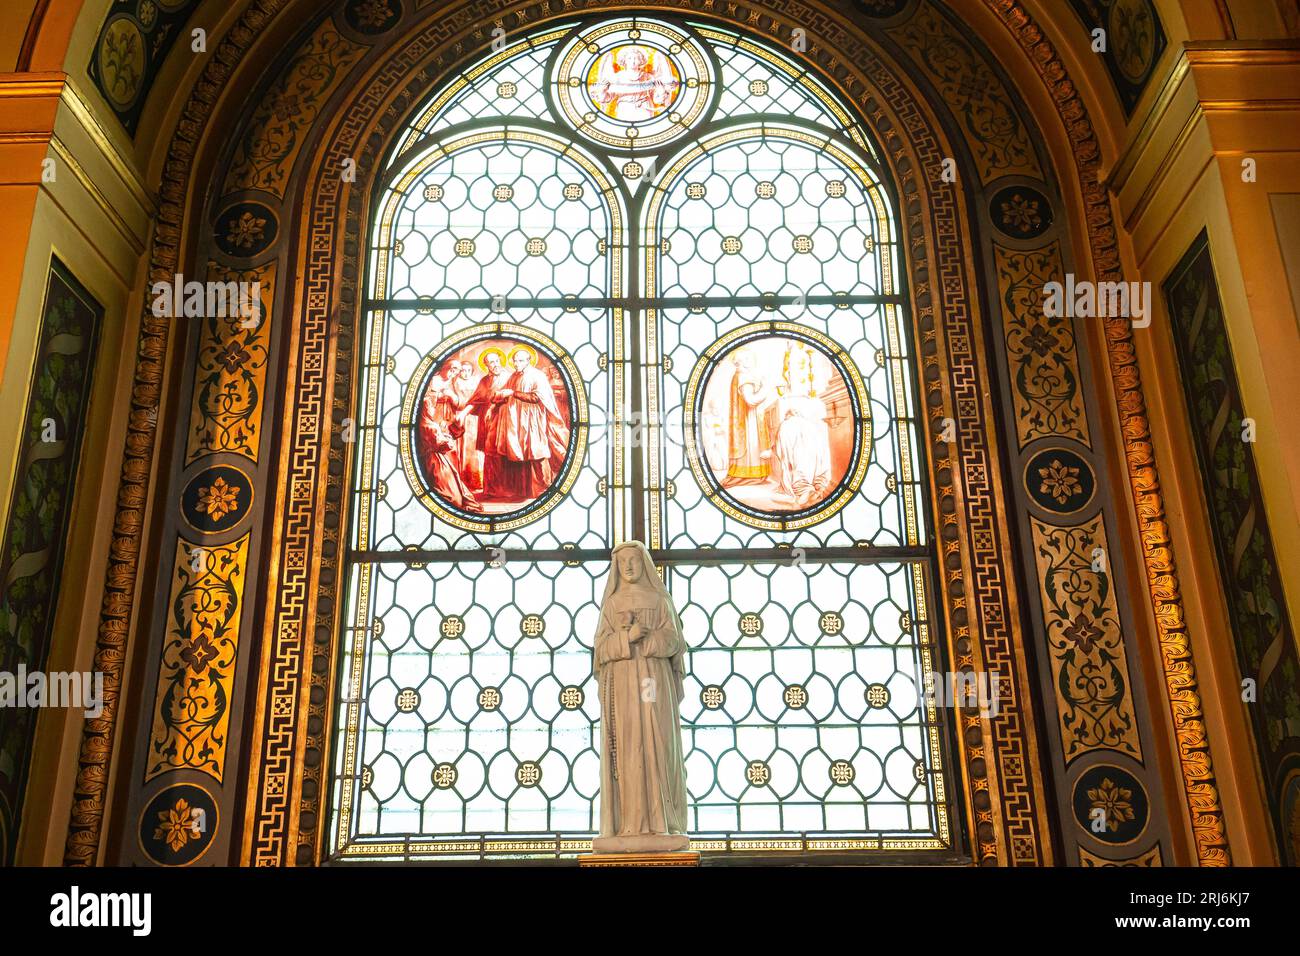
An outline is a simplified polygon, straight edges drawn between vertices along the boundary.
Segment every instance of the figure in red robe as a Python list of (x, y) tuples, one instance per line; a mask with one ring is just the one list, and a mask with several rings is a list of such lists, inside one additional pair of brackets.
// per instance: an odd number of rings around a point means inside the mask
[(498, 394), (505, 397), (501, 415), (494, 437), (496, 453), (501, 457), (501, 494), (512, 500), (530, 501), (544, 493), (551, 485), (566, 455), (570, 434), (569, 425), (557, 404), (554, 387), (548, 378), (536, 365), (536, 355), (530, 348), (518, 347), (510, 356), (514, 371)]

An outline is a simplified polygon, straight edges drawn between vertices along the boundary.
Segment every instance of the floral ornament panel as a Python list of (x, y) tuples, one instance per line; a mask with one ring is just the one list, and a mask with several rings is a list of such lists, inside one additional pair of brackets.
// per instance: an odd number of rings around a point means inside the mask
[(995, 194), (989, 205), (990, 218), (995, 227), (1011, 238), (1029, 240), (1042, 236), (1052, 225), (1054, 216), (1050, 201), (1039, 191), (1031, 187), (1018, 185), (1005, 188)]
[(196, 862), (210, 848), (219, 828), (219, 811), (215, 800), (204, 788), (189, 784), (178, 784), (160, 791), (144, 808), (139, 822), (138, 835), (141, 847), (153, 862), (162, 866), (184, 866)]
[(1128, 868), (1141, 867), (1159, 867), (1163, 865), (1161, 846), (1157, 844), (1149, 850), (1141, 853), (1134, 857), (1117, 860), (1110, 860), (1079, 847), (1079, 865), (1083, 867), (1124, 867)]
[(929, 76), (961, 124), (961, 131), (969, 146), (982, 180), (987, 182), (1003, 176), (1020, 175), (1039, 177), (1041, 172), (1026, 129), (1005, 86), (957, 28), (941, 12), (923, 1), (916, 15), (899, 26), (888, 30)]
[(1079, 777), (1074, 786), (1072, 804), (1073, 811), (1077, 824), (1102, 843), (1117, 845), (1132, 843), (1140, 837), (1145, 829), (1149, 818), (1149, 799), (1141, 782), (1132, 774), (1120, 767), (1107, 764), (1100, 764), (1088, 768)]
[(1055, 527), (1031, 518), (1032, 536), (1038, 571), (1065, 765), (1090, 750), (1111, 749), (1141, 759), (1141, 748), (1116, 598), (1109, 573), (1109, 555), (1102, 517), (1074, 527)]
[(1067, 514), (1079, 511), (1091, 501), (1095, 490), (1095, 478), (1091, 467), (1085, 459), (1066, 448), (1049, 448), (1031, 457), (1026, 465), (1024, 479), (1026, 492), (1034, 502), (1046, 510), (1060, 514)]
[(349, 0), (344, 9), (344, 18), (350, 27), (360, 33), (368, 35), (377, 35), (387, 31), (396, 25), (402, 14), (402, 6), (399, 0)]
[(200, 472), (188, 482), (182, 494), (181, 510), (184, 520), (196, 530), (207, 533), (216, 533), (228, 530), (238, 524), (249, 511), (253, 498), (253, 484), (243, 470), (230, 466), (215, 466)]
[(250, 258), (258, 255), (273, 243), (278, 233), (278, 223), (274, 212), (260, 203), (245, 202), (233, 205), (220, 214), (214, 232), (214, 241), (221, 251), (235, 258)]
[(1151, 79), (1156, 65), (1168, 42), (1152, 0), (1070, 0), (1071, 5), (1091, 37), (1091, 32), (1099, 28), (1106, 30), (1107, 49), (1100, 55), (1113, 82), (1126, 117), (1131, 115)]
[(277, 268), (274, 260), (256, 269), (240, 270), (209, 263), (208, 277), (211, 282), (236, 283), (248, 289), (256, 282), (260, 300), (250, 316), (209, 314), (202, 319), (189, 428), (186, 463), (190, 464), (209, 452), (231, 452), (257, 462), (262, 440), (262, 402), (266, 386), (271, 312)]
[(178, 539), (169, 605), (170, 611), (157, 684), (145, 782), (171, 770), (185, 768), (205, 773), (222, 782), (227, 749), (231, 699), (240, 634), (240, 614), (247, 564), (248, 534), (228, 545), (204, 547)]
[(200, 0), (114, 0), (95, 44), (88, 72), (92, 80), (128, 133), (134, 133), (149, 93), (167, 56), (177, 39), (188, 36), (184, 28)]
[(1062, 279), (1064, 270), (1058, 241), (1042, 249), (1026, 252), (1013, 251), (994, 244), (994, 251), (1007, 357), (1019, 443), (1021, 447), (1040, 437), (1065, 437), (1090, 445), (1072, 320), (1066, 316), (1046, 317), (1042, 306), (1044, 284)]
[(223, 187), (223, 195), (243, 189), (260, 189), (282, 198), (286, 181), (295, 156), (303, 144), (302, 137), (315, 121), (322, 105), (367, 48), (341, 35), (331, 20), (326, 19), (258, 106), (239, 143)]

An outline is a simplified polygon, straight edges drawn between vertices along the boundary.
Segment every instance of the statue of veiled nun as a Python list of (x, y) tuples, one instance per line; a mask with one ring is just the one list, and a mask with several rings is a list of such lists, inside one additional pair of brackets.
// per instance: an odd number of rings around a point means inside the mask
[(679, 713), (685, 670), (686, 646), (677, 614), (644, 544), (631, 540), (614, 548), (594, 648), (601, 709), (601, 799), (600, 835), (592, 844), (596, 853), (643, 852), (668, 852), (688, 849), (685, 775)]

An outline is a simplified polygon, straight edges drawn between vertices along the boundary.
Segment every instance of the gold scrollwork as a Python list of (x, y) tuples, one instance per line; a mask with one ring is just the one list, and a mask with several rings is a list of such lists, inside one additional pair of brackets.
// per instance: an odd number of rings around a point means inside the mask
[(1141, 748), (1130, 688), (1130, 681), (1115, 595), (1107, 568), (1107, 541), (1101, 516), (1074, 527), (1055, 527), (1032, 518), (1031, 522), (1053, 676), (1055, 684), (1063, 754), (1066, 764), (1086, 750), (1109, 748), (1141, 760)]
[(231, 699), (240, 632), (240, 624), (250, 533), (229, 545), (203, 547), (178, 538), (170, 598), (171, 618), (162, 656), (154, 701), (146, 781), (170, 770), (185, 768), (208, 774), (220, 783), (227, 749)]

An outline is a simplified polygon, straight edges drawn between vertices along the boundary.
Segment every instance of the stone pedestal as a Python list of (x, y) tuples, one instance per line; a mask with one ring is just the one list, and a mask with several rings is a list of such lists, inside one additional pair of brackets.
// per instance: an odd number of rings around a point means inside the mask
[(684, 834), (642, 834), (638, 835), (598, 837), (593, 840), (593, 854), (619, 854), (624, 853), (657, 854), (689, 851), (689, 837)]

